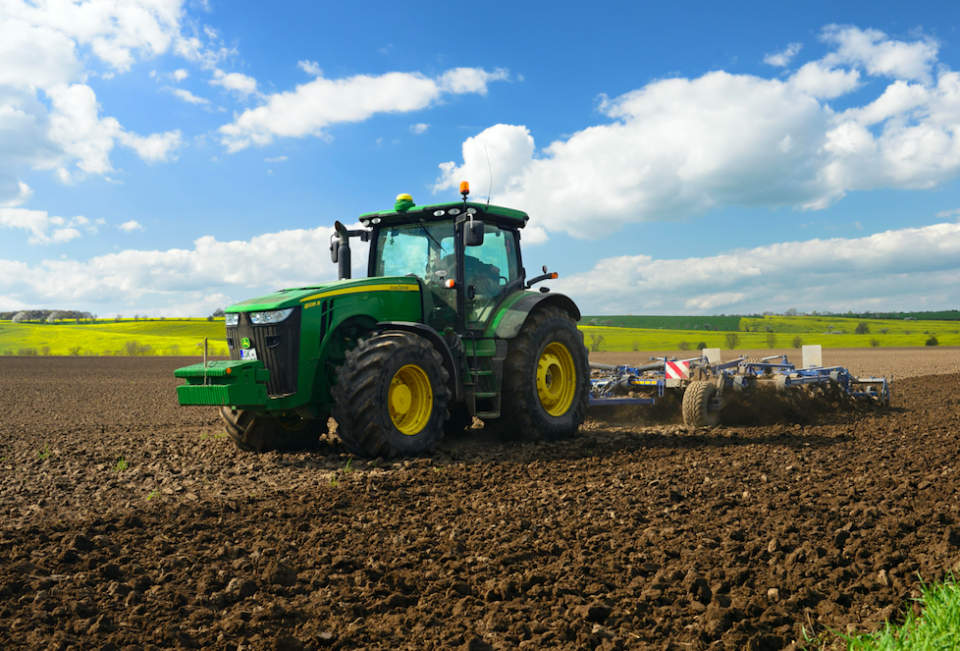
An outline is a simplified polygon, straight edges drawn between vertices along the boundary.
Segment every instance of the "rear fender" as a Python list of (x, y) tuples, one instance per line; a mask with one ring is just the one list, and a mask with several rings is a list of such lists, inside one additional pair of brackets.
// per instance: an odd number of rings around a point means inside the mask
[(444, 368), (448, 371), (454, 402), (461, 400), (463, 396), (463, 389), (460, 381), (459, 367), (455, 362), (452, 353), (441, 335), (433, 328), (425, 324), (413, 322), (378, 322), (377, 329), (385, 331), (403, 331), (418, 335), (428, 340), (438, 351), (442, 358)]
[(530, 292), (524, 294), (521, 298), (511, 303), (497, 323), (493, 333), (495, 337), (503, 339), (511, 339), (516, 337), (530, 313), (538, 306), (553, 306), (567, 312), (574, 320), (579, 321), (581, 317), (581, 313), (572, 299), (565, 295), (557, 293), (536, 293)]

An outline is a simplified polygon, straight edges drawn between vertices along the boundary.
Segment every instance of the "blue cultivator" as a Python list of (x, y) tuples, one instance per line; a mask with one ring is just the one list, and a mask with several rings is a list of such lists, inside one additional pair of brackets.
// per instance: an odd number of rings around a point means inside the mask
[(748, 394), (761, 387), (770, 387), (781, 393), (805, 392), (870, 401), (882, 407), (890, 405), (890, 385), (885, 377), (856, 377), (844, 367), (822, 367), (820, 346), (803, 346), (804, 364), (799, 369), (782, 355), (756, 359), (741, 358), (721, 363), (719, 349), (704, 350), (702, 356), (685, 360), (652, 358), (650, 364), (639, 366), (592, 364), (590, 406), (623, 405), (651, 405), (664, 396), (666, 388), (682, 393), (682, 411), (685, 424), (695, 427), (714, 426), (719, 423), (720, 410), (723, 406), (722, 394), (725, 389)]

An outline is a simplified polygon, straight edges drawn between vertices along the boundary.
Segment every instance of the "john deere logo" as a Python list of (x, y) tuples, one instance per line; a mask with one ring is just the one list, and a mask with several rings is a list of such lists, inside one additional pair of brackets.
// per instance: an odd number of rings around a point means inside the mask
[(245, 337), (241, 339), (241, 344), (242, 348), (247, 349), (251, 348), (251, 343), (249, 338)]

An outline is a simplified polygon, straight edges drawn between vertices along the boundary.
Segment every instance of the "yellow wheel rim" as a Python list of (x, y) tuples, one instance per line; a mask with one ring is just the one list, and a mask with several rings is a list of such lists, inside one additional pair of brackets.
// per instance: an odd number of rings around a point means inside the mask
[(576, 391), (576, 372), (573, 358), (568, 349), (561, 343), (553, 342), (546, 347), (539, 358), (537, 372), (537, 390), (541, 404), (548, 414), (555, 417), (565, 414), (570, 408), (573, 403)]
[(418, 434), (427, 424), (432, 413), (433, 399), (432, 388), (427, 374), (418, 366), (412, 364), (401, 367), (396, 373), (390, 384), (388, 396), (388, 406), (391, 419), (395, 427), (403, 434), (409, 436)]

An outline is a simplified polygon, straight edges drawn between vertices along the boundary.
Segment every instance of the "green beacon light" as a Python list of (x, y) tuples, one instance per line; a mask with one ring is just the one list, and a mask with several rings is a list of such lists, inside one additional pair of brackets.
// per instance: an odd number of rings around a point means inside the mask
[(411, 195), (407, 193), (402, 193), (397, 196), (395, 203), (395, 211), (399, 212), (403, 212), (415, 206), (415, 204)]

